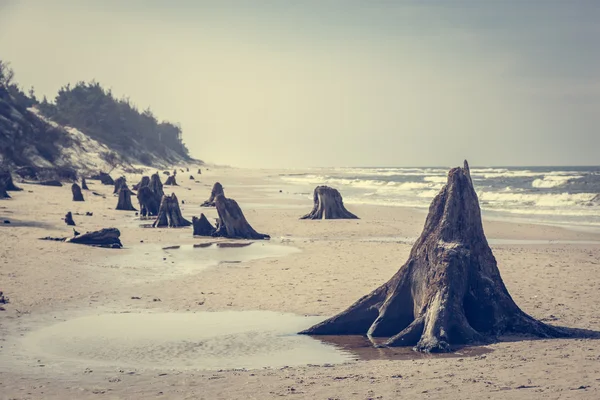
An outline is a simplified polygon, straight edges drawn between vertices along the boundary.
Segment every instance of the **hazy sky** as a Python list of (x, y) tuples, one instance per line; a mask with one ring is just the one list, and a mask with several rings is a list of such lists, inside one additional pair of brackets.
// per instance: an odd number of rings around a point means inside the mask
[(336, 1), (332, 0), (272, 1), (46, 0), (0, 0), (0, 57), (11, 62), (22, 85), (53, 98), (61, 85), (94, 78), (120, 95), (126, 95), (142, 109), (149, 105), (158, 117), (183, 124), (184, 139), (194, 156), (211, 162), (256, 167), (458, 165), (465, 157), (474, 165), (521, 165), (600, 164), (600, 1), (555, 0), (437, 1)]

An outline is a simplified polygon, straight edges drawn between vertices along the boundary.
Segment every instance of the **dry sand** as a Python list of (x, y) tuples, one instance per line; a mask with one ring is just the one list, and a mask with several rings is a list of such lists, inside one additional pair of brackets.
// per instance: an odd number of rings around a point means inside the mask
[[(11, 300), (0, 313), (0, 399), (174, 398), (203, 399), (263, 399), (280, 397), (330, 399), (384, 399), (409, 398), (478, 399), (489, 398), (600, 399), (600, 340), (508, 340), (460, 357), (407, 357), (384, 351), (355, 350), (346, 363), (322, 362), (308, 365), (240, 370), (198, 370), (173, 362), (195, 350), (192, 332), (203, 330), (194, 324), (166, 319), (156, 324), (159, 334), (164, 325), (177, 327), (180, 332), (162, 346), (150, 336), (132, 339), (132, 345), (114, 340), (87, 342), (66, 328), (83, 325), (74, 318), (110, 313), (134, 313), (145, 312), (190, 314), (206, 311), (268, 311), (325, 317), (338, 312), (391, 277), (406, 260), (411, 246), (403, 239), (419, 236), (425, 217), (423, 212), (394, 207), (347, 205), (362, 219), (339, 221), (299, 221), (298, 217), (311, 209), (311, 200), (292, 196), (272, 171), (213, 169), (196, 176), (200, 183), (188, 180), (189, 172), (178, 175), (180, 186), (173, 188), (181, 202), (184, 216), (200, 215), (199, 203), (207, 199), (213, 182), (222, 181), (227, 196), (237, 199), (255, 230), (272, 235), (271, 257), (247, 256), (242, 263), (211, 263), (201, 257), (190, 259), (179, 248), (164, 258), (161, 247), (211, 242), (191, 237), (191, 229), (143, 229), (132, 212), (117, 211), (111, 187), (88, 181), (91, 190), (106, 194), (106, 199), (84, 191), (85, 203), (72, 203), (70, 186), (60, 188), (23, 185), (24, 191), (11, 193), (13, 200), (0, 201), (0, 220), (9, 219), (13, 223), (0, 225), (0, 288)], [(546, 226), (484, 221), (487, 239), (506, 239), (503, 245), (492, 245), (504, 282), (519, 306), (534, 317), (563, 326), (600, 330), (600, 245), (571, 243), (528, 244), (522, 240), (600, 241), (599, 235)], [(74, 215), (78, 232), (113, 226), (121, 230), (125, 250), (109, 250), (36, 239), (45, 236), (67, 236), (73, 231), (60, 220), (67, 211), (83, 214), (92, 210), (93, 216)], [(244, 341), (215, 330), (209, 354), (238, 356), (242, 348), (252, 354), (251, 344), (262, 339), (251, 335)], [(37, 342), (37, 347), (30, 345), (36, 335), (59, 326), (68, 330)], [(281, 352), (296, 345), (267, 340), (264, 352)], [(72, 360), (51, 353), (67, 347)], [(140, 176), (129, 176), (130, 184), (138, 182)], [(290, 365), (297, 365), (295, 355), (289, 355)], [(152, 331), (152, 320), (142, 325)], [(208, 217), (215, 217), (215, 210), (207, 210)], [(101, 336), (102, 328), (89, 328)], [(131, 323), (118, 326), (126, 332)], [(56, 325), (62, 321), (76, 325)]]

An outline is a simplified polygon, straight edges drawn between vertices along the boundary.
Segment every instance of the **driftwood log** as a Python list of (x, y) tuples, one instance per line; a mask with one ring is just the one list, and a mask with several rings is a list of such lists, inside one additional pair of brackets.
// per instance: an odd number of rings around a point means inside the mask
[(241, 209), (235, 200), (226, 198), (222, 193), (215, 197), (215, 204), (219, 218), (219, 223), (213, 236), (232, 238), (251, 239), (270, 239), (269, 235), (259, 233), (254, 230), (247, 221)]
[(545, 338), (568, 336), (563, 329), (547, 325), (529, 316), (516, 305), (504, 285), (494, 257), (484, 234), (479, 203), (471, 178), (467, 161), (463, 168), (454, 168), (449, 172), (447, 183), (433, 200), (421, 235), (413, 246), (408, 260), (389, 281), (358, 301), (345, 311), (300, 333), (315, 335), (364, 335), (387, 338), (384, 346), (415, 346), (416, 350), (427, 352), (446, 352), (459, 345), (486, 343), (503, 334), (528, 335)]
[(160, 198), (151, 190), (149, 186), (144, 186), (138, 190), (137, 196), (138, 202), (140, 206), (140, 213), (142, 217), (153, 216), (157, 216), (160, 204)]
[(115, 228), (105, 228), (98, 231), (89, 232), (66, 239), (66, 242), (71, 243), (88, 245), (97, 247), (114, 248), (122, 248), (122, 244), (120, 240), (120, 231)]
[(313, 198), (314, 203), (312, 211), (299, 219), (358, 219), (358, 217), (345, 209), (343, 202), (342, 197), (338, 190), (327, 186), (317, 186), (314, 191)]
[(133, 206), (131, 200), (131, 196), (132, 192), (128, 187), (126, 183), (122, 183), (122, 184), (119, 190), (118, 198), (118, 202), (116, 210), (137, 211)]
[(160, 205), (157, 218), (152, 225), (154, 227), (167, 227), (172, 228), (190, 226), (191, 222), (183, 218), (176, 195), (174, 193), (169, 196), (163, 196)]
[(219, 195), (223, 195), (224, 197), (224, 193), (223, 186), (218, 182), (216, 182), (213, 186), (213, 187), (211, 191), (210, 198), (201, 204), (201, 207), (215, 207), (215, 198)]
[(192, 219), (193, 229), (193, 236), (211, 236), (215, 233), (216, 229), (208, 220), (206, 216), (202, 212), (200, 218), (194, 216)]
[(124, 176), (120, 176), (122, 177), (117, 178), (114, 183), (114, 187), (113, 194), (118, 194), (120, 190), (121, 187), (125, 184), (126, 184), (126, 179)]
[(66, 224), (70, 226), (76, 226), (76, 225), (73, 219), (72, 212), (69, 211), (65, 216), (65, 218), (64, 219)]
[(0, 185), (2, 185), (3, 184), (6, 191), (19, 191), (23, 190), (15, 185), (13, 181), (11, 173), (8, 171), (0, 171)]
[(72, 200), (75, 201), (79, 202), (84, 201), (84, 198), (80, 187), (77, 183), (73, 183), (71, 188), (72, 192)]
[(44, 186), (61, 187), (64, 185), (59, 181), (57, 180), (43, 180), (45, 181), (31, 182), (26, 182), (29, 183), (36, 184)]
[(81, 188), (84, 190), (89, 190), (89, 189), (86, 182), (85, 177), (82, 177), (82, 183)]
[(146, 176), (143, 176), (140, 182), (137, 184), (133, 186), (133, 190), (137, 190), (136, 191), (143, 187), (151, 185), (150, 184), (150, 177)]
[(174, 174), (170, 176), (166, 179), (165, 185), (176, 186), (178, 185), (176, 181), (176, 175)]

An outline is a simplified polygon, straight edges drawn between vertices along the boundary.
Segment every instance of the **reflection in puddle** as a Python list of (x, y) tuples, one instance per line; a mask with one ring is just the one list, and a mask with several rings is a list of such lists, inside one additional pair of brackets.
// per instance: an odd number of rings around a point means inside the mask
[(204, 370), (243, 368), (250, 369), (317, 364), (337, 364), (357, 360), (401, 360), (446, 357), (466, 357), (484, 354), (492, 351), (485, 348), (465, 348), (455, 353), (430, 355), (415, 352), (408, 348), (375, 348), (367, 338), (359, 336), (309, 336), (295, 334), (321, 321), (324, 317), (308, 317), (264, 311), (228, 311), (224, 312), (180, 313), (133, 313), (105, 314), (76, 318), (44, 328), (29, 334), (23, 340), (24, 350), (36, 355), (46, 352), (55, 363), (62, 365), (98, 364), (108, 366), (127, 366), (147, 368), (199, 369)]

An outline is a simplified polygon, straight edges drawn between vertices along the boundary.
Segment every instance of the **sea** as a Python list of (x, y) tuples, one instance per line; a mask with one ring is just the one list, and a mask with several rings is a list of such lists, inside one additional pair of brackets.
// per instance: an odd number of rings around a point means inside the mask
[[(484, 217), (528, 223), (537, 223), (569, 227), (581, 230), (600, 231), (600, 167), (471, 167), (471, 176), (478, 195)], [(301, 171), (291, 171), (281, 174), (280, 178), (296, 188), (297, 193), (312, 196), (312, 189), (317, 185), (327, 185), (337, 188), (342, 194), (345, 204), (370, 204), (406, 207), (427, 210), (432, 200), (447, 181), (448, 167), (402, 168), (361, 167), (357, 168), (315, 168)]]

